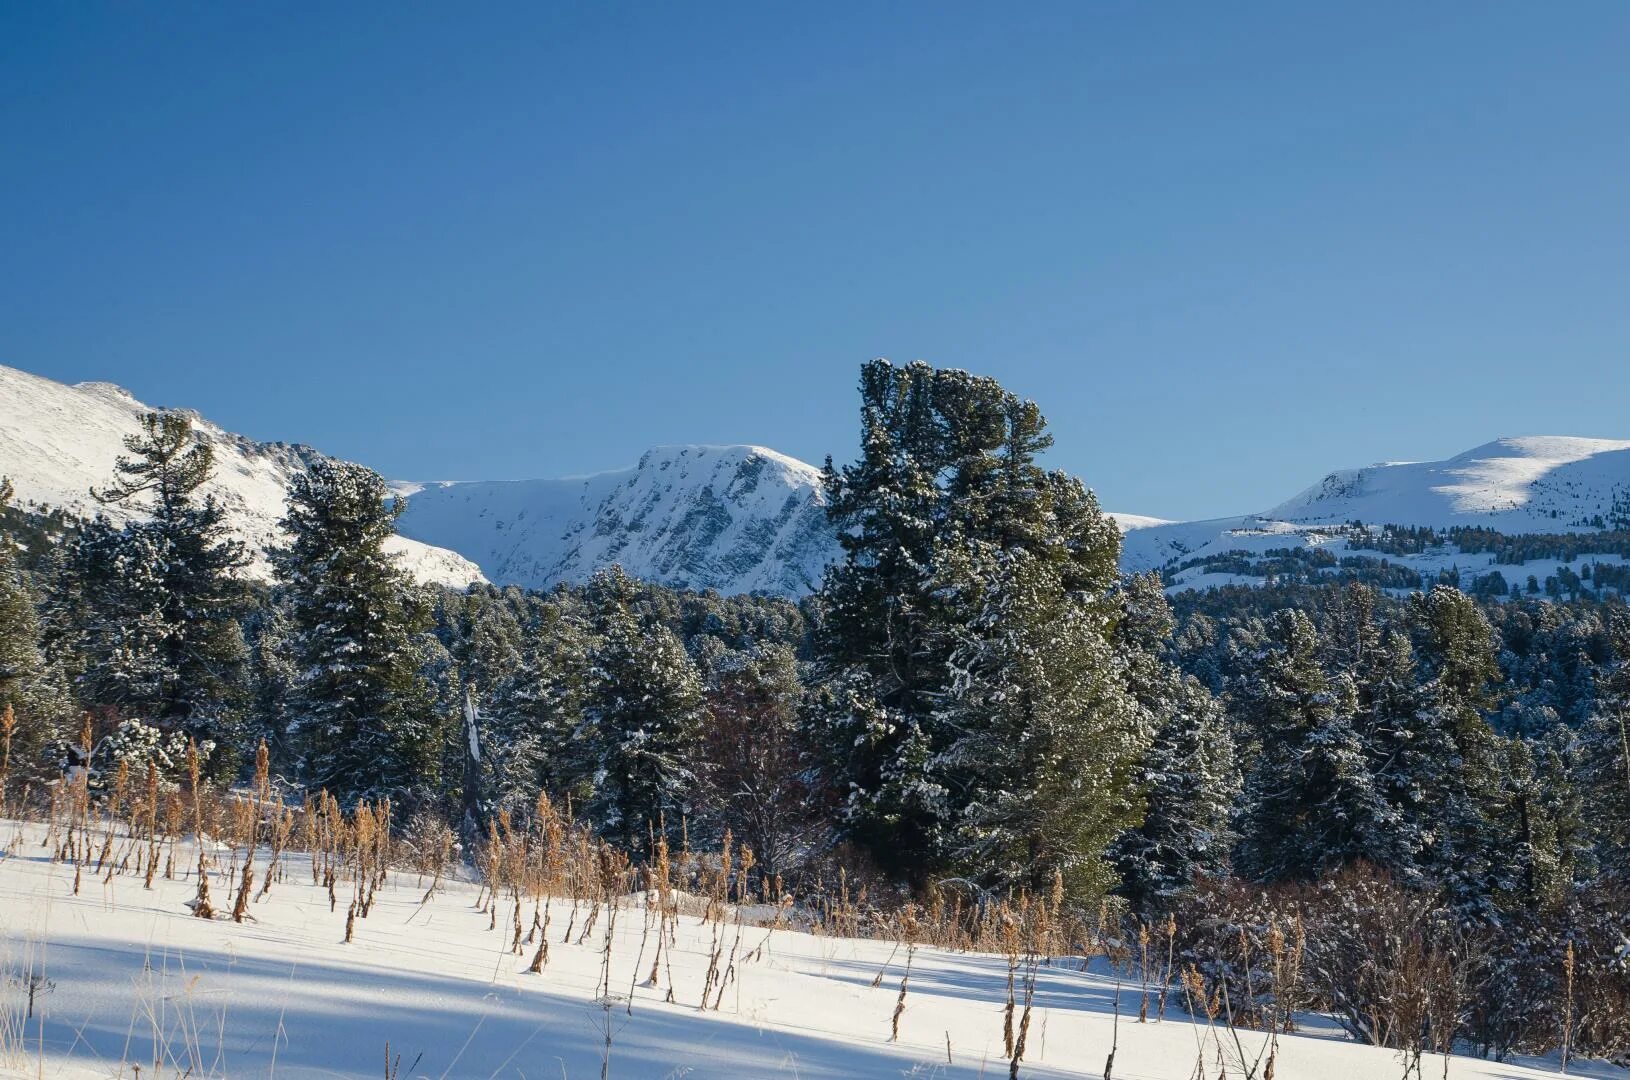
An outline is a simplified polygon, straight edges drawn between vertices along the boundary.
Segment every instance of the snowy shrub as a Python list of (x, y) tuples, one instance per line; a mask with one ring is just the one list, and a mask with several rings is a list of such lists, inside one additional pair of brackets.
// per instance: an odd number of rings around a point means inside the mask
[[(107, 738), (99, 749), (108, 766), (98, 772), (116, 772), (120, 764), (127, 765), (130, 776), (145, 777), (149, 764), (155, 766), (162, 782), (174, 785), (185, 779), (188, 739), (179, 731), (165, 732), (136, 718), (122, 720), (114, 733)], [(213, 741), (206, 741), (197, 747), (200, 759), (207, 760), (215, 748)]]

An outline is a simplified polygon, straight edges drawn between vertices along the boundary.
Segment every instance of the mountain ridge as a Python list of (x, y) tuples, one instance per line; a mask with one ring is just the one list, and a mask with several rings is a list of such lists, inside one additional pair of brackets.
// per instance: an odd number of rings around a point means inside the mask
[[(1284, 502), (1259, 513), (1154, 526), (1126, 534), (1122, 568), (1135, 571), (1163, 570), (1177, 589), (1248, 583), (1238, 572), (1215, 573), (1194, 564), (1235, 554), (1249, 561), (1289, 549), (1319, 550), (1335, 560), (1374, 550), (1354, 523), (1444, 531), (1460, 527), (1478, 528), (1508, 536), (1580, 534), (1630, 528), (1630, 441), (1572, 436), (1504, 436), (1439, 461), (1388, 462), (1331, 471)], [(1534, 571), (1543, 576), (1562, 560), (1544, 560), (1538, 568), (1523, 563), (1501, 564), (1488, 552), (1464, 552), (1454, 545), (1444, 545), (1414, 562), (1424, 572), (1500, 574), (1511, 588)], [(1392, 554), (1399, 565), (1411, 565), (1411, 557)]]
[(799, 595), (816, 588), (826, 565), (838, 556), (837, 541), (827, 522), (819, 469), (776, 451), (753, 445), (671, 444), (648, 449), (634, 466), (554, 479), (396, 484), (409, 498), (400, 526), (405, 535), (459, 550), (483, 566), (494, 581), (534, 588), (584, 580), (596, 569), (616, 561), (632, 575), (675, 587)]
[[(191, 417), (196, 435), (215, 451), (215, 473), (202, 490), (217, 497), (225, 507), (229, 529), (248, 545), (253, 561), (248, 571), (261, 581), (271, 577), (266, 551), (284, 535), (278, 524), (289, 481), (315, 459), (328, 456), (301, 444), (259, 441), (229, 432), (190, 409), (156, 409), (141, 402), (129, 390), (108, 381), (90, 381), (69, 385), (0, 364), (0, 474), (10, 478), (16, 490), (15, 504), (23, 508), (55, 507), (80, 518), (102, 513), (119, 523), (142, 515), (131, 506), (99, 504), (90, 494), (90, 487), (109, 482), (125, 436), (138, 433), (141, 415), (153, 411), (174, 411)], [(478, 567), (456, 553), (396, 535), (386, 543), (400, 566), (418, 581), (461, 587), (484, 579)]]
[[(842, 555), (828, 519), (820, 469), (762, 445), (701, 443), (652, 446), (632, 466), (564, 477), (524, 480), (392, 481), (391, 489), (408, 501), (391, 546), (415, 578), (459, 587), (482, 581), (535, 588), (582, 580), (615, 562), (633, 575), (676, 588), (802, 596), (817, 588), (826, 566)], [(1630, 440), (1536, 435), (1502, 437), (1439, 461), (1396, 461), (1330, 471), (1288, 499), (1259, 513), (1191, 522), (1111, 512), (1123, 532), (1123, 570), (1165, 572), (1175, 589), (1264, 580), (1249, 564), (1286, 549), (1314, 552), (1327, 562), (1373, 549), (1355, 523), (1439, 530), (1471, 525), (1509, 535), (1580, 533), (1630, 527)], [(81, 516), (102, 512), (122, 521), (131, 511), (94, 502), (88, 488), (109, 478), (123, 442), (149, 408), (123, 387), (103, 380), (68, 385), (0, 365), (0, 474), (13, 477), (19, 505), (54, 506)], [(209, 488), (226, 504), (232, 526), (257, 555), (256, 574), (266, 577), (265, 550), (279, 538), (284, 494), (293, 475), (324, 454), (306, 445), (253, 440), (224, 430), (191, 409), (177, 409), (193, 418), (199, 436), (216, 449), (217, 470)], [(1464, 568), (1457, 549), (1445, 549), (1420, 563), (1423, 573)], [(1490, 555), (1470, 561), (1473, 571), (1503, 573)], [(1216, 570), (1226, 554), (1247, 560), (1227, 573)]]

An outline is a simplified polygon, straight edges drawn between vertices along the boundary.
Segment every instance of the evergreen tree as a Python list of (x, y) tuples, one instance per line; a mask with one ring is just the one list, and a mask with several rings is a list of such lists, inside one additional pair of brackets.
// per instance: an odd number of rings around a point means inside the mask
[(1121, 881), (1120, 891), (1145, 916), (1162, 911), (1200, 876), (1225, 872), (1234, 840), (1231, 815), (1240, 788), (1232, 736), (1222, 706), (1198, 680), (1182, 674), (1166, 653), (1175, 625), (1157, 573), (1130, 577), (1121, 592), (1121, 615), (1114, 634), (1126, 663), (1126, 682), (1153, 736), (1137, 770), (1146, 805), (1142, 823), (1119, 836), (1112, 853)]
[(949, 466), (942, 421), (933, 408), (934, 369), (920, 362), (901, 368), (876, 360), (861, 369), (862, 444), (860, 461), (836, 471), (828, 459), (824, 477), (829, 513), (846, 556), (843, 563), (829, 571), (821, 591), (818, 647), (828, 745), (833, 752), (832, 777), (844, 799), (841, 811), (847, 833), (894, 871), (920, 871), (933, 856), (938, 840), (936, 790), (925, 779), (934, 696), (945, 682), (944, 660), (931, 643), (937, 604), (928, 585), (935, 539), (946, 520), (939, 477)]
[(215, 498), (198, 494), (213, 472), (213, 449), (194, 435), (189, 418), (177, 413), (146, 413), (140, 433), (125, 437), (126, 454), (117, 458), (115, 482), (92, 493), (105, 504), (130, 505), (147, 516), (116, 529), (103, 518), (83, 531), (72, 560), (84, 613), (79, 648), (86, 660), (81, 692), (90, 704), (112, 705), (171, 730), (223, 744), (233, 741), (244, 692), (246, 651), (239, 621), (249, 606), (247, 587), (238, 572), (248, 563), (243, 545), (231, 537), (223, 508)]
[(596, 639), (590, 658), (586, 708), (576, 739), (585, 814), (603, 833), (617, 838), (629, 851), (647, 852), (649, 835), (664, 827), (675, 841), (698, 793), (695, 750), (705, 712), (699, 675), (676, 635), (668, 628), (640, 619), (632, 609), (639, 590), (633, 581), (616, 566), (597, 573), (589, 584)]
[(1358, 729), (1364, 743), (1377, 789), (1392, 810), (1393, 840), (1388, 867), (1409, 883), (1421, 884), (1430, 874), (1431, 852), (1439, 837), (1446, 801), (1453, 798), (1459, 786), (1454, 775), (1459, 763), (1456, 747), (1428, 693), (1420, 684), (1420, 676), (1409, 637), (1395, 630), (1376, 633), (1373, 648), (1357, 671)]
[(1250, 652), (1232, 693), (1237, 714), (1255, 731), (1258, 750), (1246, 784), (1246, 806), (1239, 857), (1241, 868), (1257, 880), (1309, 880), (1330, 869), (1359, 859), (1386, 864), (1393, 861), (1394, 814), (1376, 787), (1363, 743), (1353, 725), (1357, 694), (1346, 675), (1331, 679), (1319, 664), (1319, 639), (1311, 619), (1298, 609), (1280, 611), (1270, 623), (1266, 643)]
[(1590, 804), (1596, 846), (1604, 869), (1621, 883), (1630, 883), (1630, 616), (1618, 615), (1609, 629), (1616, 657), (1603, 681), (1595, 712), (1580, 736), (1575, 772)]
[(939, 783), (946, 863), (965, 874), (999, 886), (1044, 887), (1061, 873), (1071, 898), (1082, 901), (1101, 894), (1115, 883), (1103, 852), (1120, 831), (1136, 822), (1141, 809), (1133, 773), (1149, 736), (1144, 718), (1124, 686), (1104, 607), (1084, 604), (1063, 583), (1062, 566), (1018, 548), (1005, 550), (978, 541), (940, 555), (940, 589), (949, 597), (950, 681), (934, 720), (947, 745), (930, 760), (926, 775)]
[(297, 636), (287, 596), (277, 602), (269, 603), (256, 611), (245, 625), (249, 652), (251, 716), (254, 736), (266, 738), (274, 759), (280, 763), (292, 761), (297, 754), (292, 737), (292, 706), (300, 672), (293, 647)]
[(1103, 846), (1137, 815), (1129, 774), (1145, 737), (1119, 679), (1109, 632), (1120, 533), (1078, 481), (1040, 469), (1035, 457), (1051, 443), (1039, 408), (1006, 392), (993, 380), (916, 364), (901, 368), (876, 360), (862, 370), (862, 449), (857, 463), (825, 472), (830, 514), (845, 550), (844, 562), (830, 571), (817, 603), (819, 710), (834, 757), (829, 767), (843, 798), (842, 827), (886, 868), (919, 880), (937, 866), (981, 866), (995, 881), (1064, 870), (1081, 890), (1103, 887)]
[(1577, 743), (1570, 732), (1560, 729), (1546, 736), (1531, 739), (1515, 738), (1504, 741), (1506, 760), (1501, 769), (1502, 801), (1490, 829), (1500, 840), (1503, 893), (1496, 897), (1503, 906), (1553, 913), (1595, 869), (1583, 804), (1573, 784), (1573, 772), (1576, 767)]
[(1512, 757), (1508, 745), (1490, 728), (1485, 715), (1499, 706), (1493, 689), (1501, 679), (1496, 636), (1476, 602), (1454, 588), (1440, 586), (1412, 598), (1407, 606), (1429, 710), (1435, 714), (1427, 722), (1445, 731), (1452, 751), (1441, 759), (1434, 792), (1436, 835), (1428, 856), (1434, 876), (1443, 883), (1462, 917), (1487, 922), (1496, 918), (1497, 897), (1519, 892), (1522, 876), (1502, 849), (1508, 835), (1494, 823), (1509, 807), (1511, 792), (1521, 786), (1522, 778), (1509, 775), (1509, 767), (1522, 756)]
[(322, 458), (292, 481), (283, 525), (291, 540), (275, 554), (275, 564), (289, 611), (298, 671), (288, 707), (298, 773), (310, 787), (324, 787), (344, 799), (405, 792), (434, 782), (448, 719), (424, 666), (432, 659), (422, 638), (431, 618), (427, 603), (383, 549), (404, 506), (371, 469)]
[(480, 720), (483, 785), (493, 806), (522, 812), (535, 803), (540, 788), (564, 795), (570, 738), (583, 713), (589, 632), (573, 609), (555, 600), (540, 601), (512, 589), (501, 592), (472, 590), (462, 620), (467, 624), (457, 652), (463, 679), (475, 694)]
[[(11, 739), (9, 773), (13, 777), (29, 773), (38, 765), (43, 750), (60, 736), (73, 711), (60, 673), (48, 663), (40, 645), (40, 629), (29, 579), (20, 564), (10, 538), (0, 534), (0, 712), (10, 706), (17, 728)], [(8, 505), (14, 491), (8, 478), (0, 477), (0, 511)]]
[(1490, 787), (1497, 782), (1500, 745), (1485, 716), (1499, 705), (1493, 689), (1503, 677), (1498, 662), (1498, 643), (1492, 627), (1474, 600), (1454, 588), (1439, 585), (1426, 594), (1418, 594), (1410, 599), (1409, 612), (1425, 677), (1433, 684), (1435, 695), (1450, 726), (1450, 732), (1470, 772)]

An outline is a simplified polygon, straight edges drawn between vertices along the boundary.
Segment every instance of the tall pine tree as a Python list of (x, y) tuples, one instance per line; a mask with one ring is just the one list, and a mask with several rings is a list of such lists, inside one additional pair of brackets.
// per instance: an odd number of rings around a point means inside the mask
[(434, 782), (448, 719), (424, 668), (429, 659), (422, 636), (429, 624), (429, 606), (383, 548), (405, 504), (390, 500), (390, 492), (380, 476), (359, 465), (322, 458), (292, 480), (283, 525), (291, 539), (273, 558), (289, 609), (297, 671), (288, 710), (298, 773), (309, 786), (326, 788), (343, 799), (408, 792)]
[(1167, 654), (1174, 623), (1158, 573), (1130, 577), (1121, 591), (1115, 638), (1125, 659), (1127, 684), (1153, 735), (1139, 765), (1138, 778), (1147, 806), (1141, 823), (1120, 836), (1112, 849), (1122, 894), (1146, 917), (1162, 911), (1199, 877), (1224, 873), (1234, 840), (1231, 815), (1240, 786), (1233, 740), (1222, 705), (1197, 679), (1183, 674)]
[(825, 470), (830, 513), (845, 550), (845, 561), (830, 572), (818, 600), (818, 697), (846, 834), (870, 850), (885, 868), (918, 880), (939, 869), (977, 869), (998, 884), (1064, 873), (1081, 893), (1103, 888), (1109, 879), (1101, 855), (1110, 838), (1137, 817), (1131, 773), (1146, 736), (1123, 685), (1110, 635), (1120, 533), (1077, 480), (1042, 470), (1035, 460), (1052, 442), (1038, 407), (1008, 394), (995, 380), (916, 363), (899, 369), (881, 359), (863, 367), (861, 381), (862, 447), (857, 463)]
[[(73, 710), (60, 672), (48, 662), (40, 646), (40, 630), (31, 583), (21, 565), (10, 537), (0, 532), (0, 712), (9, 707), (17, 727), (12, 736), (7, 771), (11, 778), (29, 774), (40, 764), (41, 752), (54, 740), (64, 735)], [(0, 512), (6, 509), (14, 491), (8, 478), (0, 477)]]
[(243, 544), (232, 538), (221, 503), (200, 491), (213, 472), (213, 450), (193, 432), (190, 418), (178, 413), (148, 413), (142, 417), (140, 433), (125, 437), (126, 454), (116, 460), (114, 482), (92, 492), (103, 504), (128, 506), (144, 516), (118, 528), (101, 518), (81, 532), (72, 560), (84, 614), (79, 645), (85, 666), (80, 691), (88, 704), (111, 705), (165, 729), (220, 743), (233, 742), (246, 691), (246, 651), (240, 624), (250, 598), (240, 572), (248, 562)]
[(676, 841), (697, 795), (696, 748), (704, 713), (701, 679), (678, 637), (667, 627), (642, 619), (634, 609), (638, 586), (617, 566), (596, 573), (589, 586), (596, 640), (591, 654), (585, 713), (575, 739), (586, 815), (603, 833), (617, 838), (630, 851), (647, 852), (648, 837), (664, 828)]

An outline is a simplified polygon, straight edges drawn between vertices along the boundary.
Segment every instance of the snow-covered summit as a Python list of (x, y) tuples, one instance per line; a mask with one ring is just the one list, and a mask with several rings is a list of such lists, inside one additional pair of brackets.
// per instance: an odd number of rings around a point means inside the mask
[[(1128, 532), (1122, 566), (1133, 571), (1159, 568), (1233, 551), (1258, 554), (1287, 547), (1324, 546), (1337, 556), (1354, 547), (1345, 541), (1335, 542), (1333, 531), (1350, 523), (1445, 529), (1464, 526), (1484, 528), (1507, 535), (1578, 533), (1630, 525), (1630, 441), (1566, 436), (1504, 437), (1441, 461), (1385, 463), (1330, 472), (1313, 485), (1269, 510), (1241, 517), (1157, 525)], [(1466, 570), (1473, 563), (1453, 563)]]
[(1354, 520), (1445, 527), (1475, 523), (1522, 531), (1538, 527), (1589, 527), (1595, 513), (1608, 507), (1614, 493), (1630, 481), (1630, 441), (1560, 436), (1530, 436), (1499, 439), (1440, 462), (1398, 462), (1332, 472), (1316, 484), (1260, 516), (1270, 519), (1310, 523)]
[[(122, 506), (103, 506), (90, 497), (89, 488), (112, 480), (114, 461), (124, 450), (123, 437), (139, 432), (140, 416), (153, 410), (125, 389), (109, 382), (86, 382), (72, 386), (0, 365), (0, 475), (12, 478), (19, 507), (55, 507), (83, 517), (102, 511), (115, 520), (126, 520), (133, 512)], [(260, 442), (231, 433), (190, 411), (197, 434), (214, 449), (216, 473), (204, 490), (215, 495), (226, 508), (230, 525), (257, 557), (253, 571), (262, 577), (268, 572), (263, 552), (282, 537), (278, 523), (290, 479), (323, 455), (307, 446)], [(480, 569), (459, 554), (398, 536), (389, 542), (401, 565), (420, 581), (462, 585), (481, 580)]]
[(681, 445), (654, 447), (633, 467), (561, 479), (398, 484), (396, 489), (411, 496), (400, 526), (405, 535), (459, 551), (476, 562), (496, 582), (542, 588), (561, 582), (583, 582), (597, 569), (617, 563), (632, 575), (675, 587), (797, 596), (813, 588), (838, 551), (835, 536), (827, 522), (819, 469), (770, 449), (747, 445)]

